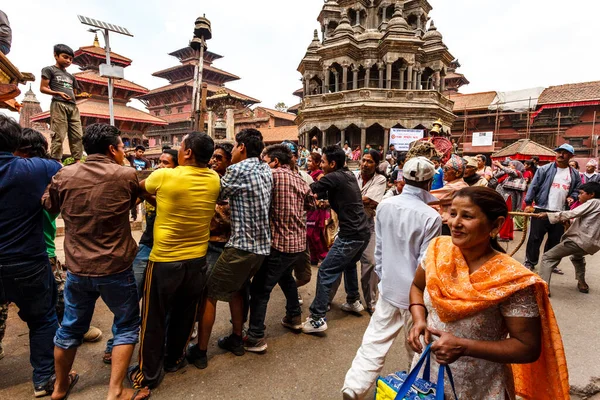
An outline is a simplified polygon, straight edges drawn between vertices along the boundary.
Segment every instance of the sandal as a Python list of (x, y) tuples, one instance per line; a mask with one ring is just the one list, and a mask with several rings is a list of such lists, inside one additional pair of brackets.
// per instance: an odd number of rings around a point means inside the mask
[(74, 372), (70, 372), (68, 376), (70, 380), (69, 388), (67, 390), (64, 397), (60, 400), (67, 400), (73, 388), (78, 381), (79, 380), (79, 376), (78, 374)]
[(554, 268), (553, 271), (553, 273), (561, 275), (564, 275), (564, 272), (559, 268)]
[[(149, 399), (151, 395), (151, 392), (147, 389), (149, 388), (144, 388), (140, 389), (136, 389), (133, 394), (130, 400), (142, 400)], [(139, 398), (137, 397), (143, 389), (148, 391), (147, 396)]]
[(104, 352), (104, 354), (102, 358), (103, 363), (108, 364), (110, 365), (112, 361), (112, 353), (110, 352)]

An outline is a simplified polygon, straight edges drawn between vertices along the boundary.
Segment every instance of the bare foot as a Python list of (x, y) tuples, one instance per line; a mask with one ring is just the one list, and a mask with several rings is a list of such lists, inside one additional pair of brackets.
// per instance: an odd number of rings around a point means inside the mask
[(54, 390), (51, 396), (51, 400), (61, 400), (68, 396), (76, 383), (78, 382), (79, 376), (75, 371), (71, 371), (68, 376), (68, 380), (63, 388), (61, 387), (61, 383), (57, 380), (55, 384)]
[(112, 395), (109, 393), (107, 400), (141, 400), (148, 399), (151, 393), (148, 388), (136, 389), (127, 389), (123, 388), (121, 393)]

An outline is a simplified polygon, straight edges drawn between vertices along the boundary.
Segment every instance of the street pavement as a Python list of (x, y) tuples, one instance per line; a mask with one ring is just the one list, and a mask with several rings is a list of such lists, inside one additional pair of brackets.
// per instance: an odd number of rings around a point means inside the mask
[[(345, 375), (358, 348), (369, 320), (368, 313), (358, 316), (347, 314), (338, 308), (344, 301), (344, 291), (340, 289), (328, 317), (329, 330), (320, 336), (305, 335), (291, 332), (279, 325), (285, 309), (284, 298), (280, 290), (275, 288), (270, 302), (266, 321), (268, 348), (265, 354), (248, 354), (239, 358), (216, 347), (216, 338), (230, 333), (229, 312), (227, 304), (219, 303), (217, 318), (209, 350), (209, 367), (201, 371), (191, 365), (176, 373), (167, 375), (161, 386), (152, 392), (152, 399), (324, 399), (341, 399), (340, 391)], [(600, 363), (596, 362), (600, 349), (600, 312), (596, 305), (600, 303), (600, 255), (588, 258), (590, 294), (586, 295), (577, 292), (573, 269), (568, 259), (562, 262), (561, 267), (565, 272), (564, 276), (554, 275), (552, 282), (552, 302), (561, 328), (568, 361), (571, 385), (579, 400), (600, 392)], [(11, 306), (7, 332), (4, 344), (6, 355), (0, 362), (0, 399), (32, 399), (31, 372), (28, 352), (28, 328), (18, 317), (16, 307)], [(74, 368), (80, 375), (80, 380), (69, 399), (105, 399), (111, 366), (103, 364), (101, 359), (106, 339), (110, 337), (112, 316), (100, 299), (92, 323), (104, 332), (102, 340), (96, 343), (86, 343), (79, 349)], [(390, 373), (403, 368), (407, 362), (403, 354), (403, 343), (398, 339), (387, 358), (384, 373)], [(313, 269), (313, 281), (299, 290), (305, 301), (303, 308), (304, 316), (308, 316), (308, 307), (314, 295), (317, 269)], [(524, 248), (514, 258), (523, 262)], [(57, 241), (57, 248), (62, 249), (62, 236)], [(140, 231), (133, 233), (139, 239)]]

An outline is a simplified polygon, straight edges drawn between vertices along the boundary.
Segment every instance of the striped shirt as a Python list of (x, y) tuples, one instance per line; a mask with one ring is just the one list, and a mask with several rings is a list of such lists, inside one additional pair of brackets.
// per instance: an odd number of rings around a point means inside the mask
[(271, 210), (271, 221), (272, 247), (277, 250), (284, 253), (298, 253), (306, 250), (306, 217), (305, 210), (310, 210), (315, 208), (316, 202), (308, 185), (301, 175), (293, 172), (287, 167), (283, 167), (272, 170), (273, 178), (273, 200)]
[(273, 181), (271, 170), (267, 164), (261, 162), (255, 156), (230, 166), (221, 181), (221, 192), (220, 199), (230, 199), (232, 234), (226, 246), (260, 255), (270, 255), (271, 237), (269, 218)]

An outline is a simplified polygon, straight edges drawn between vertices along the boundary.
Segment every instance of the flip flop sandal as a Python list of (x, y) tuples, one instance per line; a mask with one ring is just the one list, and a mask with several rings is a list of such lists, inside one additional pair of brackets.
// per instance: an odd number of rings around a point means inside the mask
[[(145, 388), (143, 389), (136, 389), (133, 394), (130, 400), (136, 400), (138, 395), (139, 395), (142, 390), (147, 389)], [(147, 396), (140, 399), (137, 400), (142, 400), (149, 399), (151, 395), (150, 391)]]
[(110, 365), (112, 361), (112, 353), (110, 352), (105, 352), (102, 358), (103, 363), (108, 364)]
[(76, 373), (69, 373), (70, 382), (69, 387), (65, 395), (61, 400), (67, 400), (74, 386), (75, 386), (79, 379), (79, 375)]
[(564, 275), (564, 272), (559, 268), (554, 268), (553, 273), (559, 274), (560, 275)]

